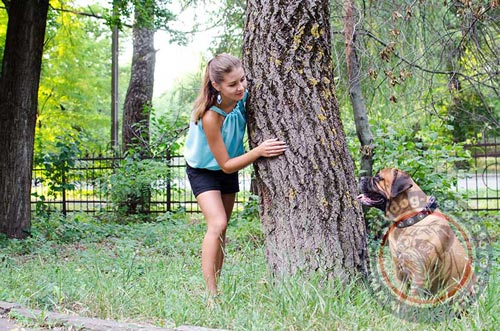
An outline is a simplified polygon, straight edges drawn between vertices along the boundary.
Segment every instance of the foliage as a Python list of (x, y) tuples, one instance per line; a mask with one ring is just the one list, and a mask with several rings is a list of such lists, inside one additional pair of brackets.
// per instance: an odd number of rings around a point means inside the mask
[[(446, 211), (451, 210), (459, 210), (463, 211), (466, 207), (463, 194), (456, 190), (457, 182), (457, 177), (449, 174), (457, 172), (456, 167), (470, 167), (471, 160), (469, 152), (465, 149), (463, 143), (454, 142), (453, 128), (444, 121), (435, 116), (422, 116), (413, 121), (410, 115), (400, 111), (386, 118), (380, 118), (371, 123), (374, 139), (374, 172), (387, 167), (393, 167), (398, 168), (408, 173), (427, 195), (432, 195), (436, 197), (441, 208)], [(372, 234), (378, 236), (381, 230), (386, 224), (384, 217), (377, 210), (369, 210), (365, 217), (370, 225)], [(350, 134), (349, 147), (352, 155), (357, 155), (359, 148), (359, 143), (348, 126)], [(355, 158), (355, 163), (359, 161)]]
[[(43, 156), (37, 155), (34, 160), (35, 165), (40, 165), (45, 169), (41, 177), (35, 178), (36, 181), (40, 183), (46, 183), (48, 188), (48, 194), (54, 198), (63, 191), (73, 190), (75, 187), (74, 183), (68, 182), (67, 175), (70, 169), (75, 166), (76, 158), (81, 155), (80, 148), (80, 142), (74, 139), (70, 136), (65, 137), (58, 137), (58, 140), (55, 145), (56, 151), (44, 154)], [(37, 198), (36, 212), (40, 215), (51, 212), (50, 208), (45, 204), (46, 198), (44, 195), (40, 195), (36, 192), (31, 194)]]
[(214, 20), (216, 20), (216, 25), (222, 27), (222, 32), (214, 38), (214, 47), (210, 48), (213, 54), (226, 53), (232, 54), (241, 58), (242, 52), (242, 47), (244, 24), (244, 17), (246, 5), (246, 1), (240, 0), (225, 0), (218, 3), (217, 8), (210, 13)]
[(117, 229), (116, 225), (101, 223), (97, 223), (89, 214), (73, 214), (68, 217), (61, 214), (55, 213), (49, 218), (38, 218), (34, 224), (32, 230), (32, 235), (41, 239), (61, 245), (64, 244), (77, 243), (100, 242), (112, 236), (116, 233)]
[(172, 154), (179, 152), (182, 146), (183, 140), (187, 132), (189, 122), (191, 114), (191, 109), (193, 101), (195, 97), (194, 91), (198, 92), (198, 89), (193, 89), (179, 85), (161, 96), (156, 107), (151, 117), (151, 136), (153, 153), (158, 154), (162, 154), (167, 151)]
[[(374, 137), (375, 169), (391, 166), (396, 166), (410, 173), (424, 190), (438, 196), (440, 202), (457, 200), (453, 183), (445, 173), (455, 167), (468, 168), (469, 156), (462, 146), (486, 127), (498, 126), (498, 79), (494, 79), (495, 72), (488, 69), (496, 56), (491, 55), (500, 47), (498, 36), (494, 32), (497, 27), (498, 10), (490, 7), (491, 3), (484, 1), (464, 6), (465, 2), (447, 2), (444, 7), (441, 2), (433, 1), (406, 3), (391, 1), (363, 3), (356, 1), (359, 10), (356, 14), (358, 51), (360, 57), (362, 86)], [(345, 70), (345, 45), (342, 34), (342, 2), (332, 2), (332, 16), (337, 82), (337, 91), (352, 154), (357, 156), (359, 143), (356, 138), (351, 109)]]
[[(497, 67), (496, 54), (500, 48), (498, 34), (499, 10), (491, 1), (473, 2), (453, 1), (449, 2), (431, 1), (404, 3), (397, 1), (377, 1), (366, 3), (355, 0), (356, 8), (357, 34), (356, 38), (361, 67), (360, 77), (363, 88), (363, 95), (372, 122), (380, 126), (384, 119), (396, 116), (402, 121), (397, 124), (411, 130), (412, 126), (423, 117), (436, 117), (438, 121), (445, 121), (456, 128), (461, 127), (460, 117), (467, 118), (476, 131), (486, 125), (498, 126), (500, 115), (498, 88), (498, 72), (489, 68)], [(333, 46), (337, 92), (341, 108), (346, 112), (351, 110), (345, 61), (345, 44), (342, 32), (342, 2), (335, 0), (332, 4), (332, 24)], [(464, 141), (475, 136), (477, 131), (466, 136), (456, 129), (455, 141)], [(460, 120), (455, 124), (454, 119)]]
[(1, 69), (1, 64), (3, 60), (4, 50), (6, 37), (8, 17), (6, 11), (1, 9), (0, 10), (0, 67)]
[(244, 205), (242, 209), (243, 210), (236, 214), (238, 219), (243, 219), (250, 220), (259, 219), (259, 197), (255, 195), (250, 195)]
[(92, 18), (74, 15), (73, 13), (50, 10), (49, 14), (42, 66), (42, 72), (39, 90), (39, 105), (36, 132), (37, 140), (42, 143), (35, 145), (35, 153), (43, 153), (52, 152), (56, 149), (55, 145), (59, 136), (64, 136), (68, 131), (73, 135), (78, 135), (82, 143), (82, 148), (93, 151), (106, 148), (109, 134), (109, 111), (110, 99), (109, 95), (110, 83), (109, 46), (111, 33), (104, 25)]
[(35, 160), (36, 163), (41, 163), (45, 169), (45, 177), (44, 181), (48, 182), (49, 192), (53, 195), (65, 189), (73, 189), (75, 185), (66, 183), (64, 179), (65, 175), (75, 164), (76, 159), (80, 154), (79, 145), (81, 144), (77, 141), (72, 141), (59, 136), (59, 140), (55, 145), (58, 150), (56, 153), (48, 153), (42, 156), (41, 160)]
[[(172, 23), (176, 19), (176, 15), (171, 8), (172, 0), (114, 0), (113, 3), (114, 8), (105, 14), (108, 26), (118, 26), (121, 30), (124, 25), (135, 25), (146, 28), (156, 30), (160, 29), (169, 33), (172, 42), (180, 44), (185, 44), (187, 40), (185, 33), (171, 27)], [(140, 21), (133, 21), (134, 18), (140, 17)], [(133, 15), (137, 12), (139, 15)]]
[(161, 114), (152, 107), (146, 106), (150, 115), (149, 121), (142, 121), (132, 124), (132, 126), (136, 134), (128, 148), (127, 152), (131, 154), (138, 154), (144, 156), (166, 156), (180, 154), (181, 142), (188, 127), (187, 124), (189, 121), (188, 115), (179, 111), (172, 111)]
[(308, 278), (300, 276), (277, 280), (267, 273), (264, 246), (259, 238), (263, 237), (258, 220), (236, 216), (234, 222), (230, 222), (227, 233), (226, 260), (220, 283), (221, 293), (214, 308), (206, 307), (204, 285), (199, 265), (201, 244), (206, 228), (204, 222), (194, 215), (168, 213), (160, 216), (154, 223), (103, 223), (89, 215), (77, 214), (64, 218), (55, 214), (49, 219), (33, 220), (33, 236), (25, 241), (0, 239), (0, 265), (3, 281), (10, 286), (0, 287), (0, 300), (16, 302), (34, 309), (40, 309), (122, 321), (153, 324), (158, 327), (175, 329), (180, 325), (194, 325), (213, 328), (242, 330), (386, 330), (388, 325), (399, 330), (494, 330), (500, 310), (497, 303), (500, 292), (498, 285), (498, 257), (500, 253), (498, 242), (492, 242), (495, 256), (491, 272), (492, 279), (477, 304), (470, 307), (468, 313), (458, 317), (449, 316), (442, 321), (430, 323), (411, 323), (384, 310), (365, 285), (356, 282), (345, 284), (324, 278), (321, 272)]
[(429, 195), (435, 195), (441, 203), (445, 201), (455, 201), (458, 197), (455, 188), (457, 179), (453, 176), (449, 176), (449, 172), (454, 171), (455, 164), (469, 160), (470, 156), (461, 143), (454, 143), (451, 128), (436, 120), (432, 120), (422, 123), (422, 127), (415, 127), (413, 132), (393, 124), (376, 126), (374, 131), (375, 135), (375, 153), (374, 160), (375, 168), (394, 167), (401, 169), (409, 173), (418, 185)]
[(149, 214), (149, 203), (151, 195), (151, 190), (153, 190), (157, 181), (163, 180), (168, 171), (167, 165), (153, 159), (144, 159), (138, 154), (128, 154), (117, 166), (112, 173), (99, 179), (99, 183), (100, 187), (106, 195), (110, 197), (119, 215), (140, 214)]
[[(150, 123), (152, 131), (151, 144), (151, 150), (154, 155), (172, 155), (180, 153), (181, 143), (180, 141), (184, 136), (187, 129), (187, 124), (189, 120), (186, 115), (172, 113), (166, 114), (163, 116), (159, 116), (154, 111), (151, 115), (151, 123)], [(178, 116), (175, 119), (174, 116)]]
[(193, 103), (199, 91), (201, 68), (196, 73), (186, 74), (183, 78), (179, 79), (173, 88), (163, 94), (156, 100), (154, 109), (151, 113), (151, 150), (154, 155), (164, 155), (167, 151), (171, 154), (179, 153), (182, 146), (182, 141), (186, 134), (191, 113)]
[[(482, 96), (470, 91), (464, 91), (457, 94), (453, 102), (448, 106), (449, 122), (453, 127), (455, 141), (460, 141), (464, 142), (486, 132), (490, 134), (494, 133), (494, 137), (500, 135), (500, 130), (491, 119), (496, 117), (500, 119), (500, 101), (492, 99), (486, 102)], [(498, 108), (497, 114), (492, 113)]]

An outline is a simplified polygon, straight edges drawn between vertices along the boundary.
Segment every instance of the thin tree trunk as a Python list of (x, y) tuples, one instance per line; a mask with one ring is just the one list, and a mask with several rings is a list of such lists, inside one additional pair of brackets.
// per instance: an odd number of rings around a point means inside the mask
[[(133, 149), (137, 151), (140, 158), (150, 155), (150, 150), (149, 143), (150, 137), (149, 130), (152, 102), (154, 82), (155, 59), (156, 53), (154, 47), (154, 30), (151, 24), (154, 14), (154, 1), (144, 1), (141, 8), (135, 7), (135, 23), (133, 29), (133, 56), (130, 81), (126, 96), (123, 119), (122, 137), (123, 149), (125, 152)], [(126, 207), (126, 214), (132, 214), (141, 213), (146, 214), (150, 212), (150, 208), (151, 190), (148, 184), (140, 187), (135, 187), (133, 192), (128, 195), (127, 201), (123, 202)]]
[(360, 151), (361, 155), (359, 176), (371, 176), (373, 169), (373, 145), (372, 147), (373, 138), (368, 119), (367, 112), (363, 98), (360, 80), (360, 66), (358, 61), (356, 45), (356, 27), (353, 14), (354, 10), (354, 4), (352, 0), (344, 0), (344, 7), (345, 14), (344, 21), (344, 32), (346, 47), (347, 68), (349, 83), (349, 92), (353, 110), (357, 135), (361, 145)]
[(0, 232), (12, 238), (24, 238), (29, 234), (31, 223), (31, 204), (30, 199), (34, 143), (34, 137), (38, 100), (38, 91), (47, 14), (49, 0), (11, 0), (9, 4), (8, 11), (9, 17), (0, 84)]
[[(142, 155), (149, 154), (149, 128), (150, 110), (152, 103), (154, 81), (155, 59), (156, 53), (154, 47), (154, 31), (152, 27), (142, 23), (148, 17), (153, 17), (153, 7), (145, 5), (144, 9), (136, 11), (135, 23), (133, 29), (133, 56), (130, 81), (125, 100), (122, 133), (122, 138), (123, 150), (126, 151), (133, 147), (139, 147)], [(149, 10), (145, 13), (141, 10)]]
[(260, 211), (266, 245), (266, 255), (269, 268), (275, 275), (292, 274), (300, 272), (323, 271), (332, 276), (344, 279), (366, 271), (366, 232), (361, 208), (356, 200), (357, 194), (353, 163), (348, 151), (333, 84), (333, 66), (330, 49), (329, 1), (325, 0), (298, 0), (283, 2), (260, 0), (249, 0), (247, 5), (243, 57), (248, 76), (253, 82), (248, 107), (250, 143), (252, 147), (266, 139), (276, 137), (287, 142), (289, 147), (285, 154), (275, 159), (262, 159), (255, 163), (256, 179), (261, 202)]

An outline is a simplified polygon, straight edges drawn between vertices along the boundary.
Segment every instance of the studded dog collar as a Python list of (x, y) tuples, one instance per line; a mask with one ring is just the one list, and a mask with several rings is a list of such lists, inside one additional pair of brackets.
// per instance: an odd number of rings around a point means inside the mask
[(396, 227), (399, 228), (405, 228), (413, 225), (419, 222), (431, 214), (437, 209), (438, 205), (436, 198), (434, 196), (430, 196), (427, 204), (424, 209), (419, 212), (415, 215), (405, 219), (401, 220), (396, 223)]

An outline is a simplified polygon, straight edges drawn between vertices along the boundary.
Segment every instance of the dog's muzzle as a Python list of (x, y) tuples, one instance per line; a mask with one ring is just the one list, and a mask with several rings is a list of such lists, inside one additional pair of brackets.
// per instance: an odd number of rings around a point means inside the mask
[(361, 177), (359, 187), (361, 194), (357, 197), (358, 201), (364, 205), (377, 208), (385, 212), (387, 200), (385, 193), (379, 191), (373, 183), (373, 177), (365, 177)]

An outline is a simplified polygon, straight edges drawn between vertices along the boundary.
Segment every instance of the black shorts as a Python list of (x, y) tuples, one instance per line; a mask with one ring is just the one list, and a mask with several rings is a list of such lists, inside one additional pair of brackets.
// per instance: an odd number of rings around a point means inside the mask
[(186, 164), (186, 172), (193, 192), (196, 198), (200, 194), (207, 191), (214, 190), (220, 191), (223, 194), (238, 193), (239, 189), (238, 172), (227, 174), (220, 170), (212, 170), (196, 168), (193, 168)]

